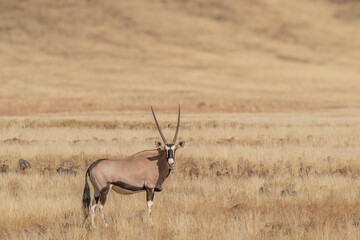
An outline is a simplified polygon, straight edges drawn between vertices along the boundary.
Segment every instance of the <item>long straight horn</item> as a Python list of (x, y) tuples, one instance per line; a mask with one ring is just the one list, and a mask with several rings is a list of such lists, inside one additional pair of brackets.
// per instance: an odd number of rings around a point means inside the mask
[(175, 134), (174, 138), (172, 142), (174, 144), (175, 144), (177, 137), (180, 124), (180, 106), (179, 104), (178, 116), (178, 120)]
[(157, 127), (161, 137), (164, 143), (166, 144), (167, 142), (163, 134), (162, 133), (162, 132), (158, 123), (152, 107), (151, 105), (151, 107), (152, 113)]

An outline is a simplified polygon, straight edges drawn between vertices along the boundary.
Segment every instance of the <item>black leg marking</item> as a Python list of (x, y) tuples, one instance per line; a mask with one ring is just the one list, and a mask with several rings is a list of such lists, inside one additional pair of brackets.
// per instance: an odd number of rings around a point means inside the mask
[(149, 216), (151, 216), (151, 210), (153, 203), (154, 194), (154, 190), (153, 188), (149, 189), (151, 188), (146, 188), (146, 190), (147, 204)]
[(107, 197), (107, 195), (110, 189), (109, 185), (108, 187), (104, 188), (100, 191), (100, 202), (103, 206), (105, 204)]
[(146, 193), (147, 201), (153, 201), (154, 197), (154, 189), (146, 188)]

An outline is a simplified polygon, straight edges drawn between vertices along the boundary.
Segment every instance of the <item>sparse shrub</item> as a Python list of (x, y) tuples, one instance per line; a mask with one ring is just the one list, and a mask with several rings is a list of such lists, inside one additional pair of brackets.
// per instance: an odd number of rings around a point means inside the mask
[(18, 164), (20, 170), (24, 172), (26, 169), (31, 168), (31, 164), (27, 161), (23, 159), (19, 159)]
[(8, 172), (9, 168), (9, 165), (5, 164), (0, 164), (0, 173), (4, 173)]
[(70, 168), (71, 169), (67, 169), (60, 167), (56, 170), (58, 174), (67, 175), (77, 175), (77, 171), (74, 170)]
[(193, 177), (199, 177), (200, 173), (200, 169), (198, 168), (191, 168), (189, 172), (189, 176), (192, 178)]

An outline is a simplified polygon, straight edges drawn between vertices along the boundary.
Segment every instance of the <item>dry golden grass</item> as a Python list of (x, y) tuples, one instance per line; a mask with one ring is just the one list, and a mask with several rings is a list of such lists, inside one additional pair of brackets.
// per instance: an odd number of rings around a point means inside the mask
[[(321, 0), (313, 1), (260, 0), (256, 1), (220, 0), (170, 0), (95, 1), (69, 0), (54, 2), (44, 0), (0, 1), (0, 170), (10, 167), (7, 173), (0, 173), (0, 239), (360, 239), (359, 175), (360, 137), (360, 51), (360, 3), (356, 1)], [(154, 141), (159, 139), (148, 105), (153, 104), (166, 135), (171, 136), (174, 130), (178, 103), (183, 109), (179, 138), (186, 141), (186, 147), (177, 153), (175, 169), (165, 183), (163, 192), (155, 194), (152, 224), (146, 213), (145, 192), (125, 197), (111, 192), (104, 209), (110, 227), (104, 228), (97, 215), (97, 230), (90, 229), (89, 222), (83, 220), (81, 202), (85, 171), (91, 162), (99, 158), (127, 156), (154, 147)], [(16, 163), (22, 157), (33, 165), (25, 174), (19, 170)], [(61, 175), (55, 170), (60, 167), (76, 170), (78, 175)]]
[[(160, 239), (298, 239), (305, 238), (320, 239), (359, 238), (360, 206), (358, 202), (360, 195), (360, 167), (358, 163), (360, 136), (352, 134), (360, 129), (358, 117), (350, 116), (267, 114), (224, 114), (220, 116), (211, 114), (183, 114), (180, 138), (186, 140), (186, 147), (177, 153), (176, 168), (165, 183), (163, 192), (155, 194), (152, 225), (148, 219), (144, 192), (129, 196), (124, 196), (111, 192), (104, 211), (111, 227), (105, 228), (97, 215), (97, 230), (90, 230), (88, 221), (84, 223), (81, 208), (81, 199), (85, 171), (91, 161), (101, 157), (121, 157), (146, 149), (152, 148), (158, 135), (150, 114), (146, 116), (131, 114), (131, 118), (138, 124), (130, 129), (126, 115), (111, 121), (106, 116), (97, 123), (91, 118), (55, 118), (43, 120), (35, 118), (5, 118), (1, 120), (2, 129), (0, 136), (1, 159), (7, 159), (11, 169), (8, 173), (0, 175), (0, 192), (5, 200), (0, 209), (2, 213), (0, 225), (1, 237), (5, 239), (31, 238), (82, 239), (114, 238), (139, 239), (147, 238)], [(33, 167), (24, 175), (17, 170), (17, 158), (24, 158), (32, 163)], [(73, 167), (78, 171), (77, 175), (57, 175), (56, 170), (58, 166)], [(157, 114), (162, 123), (173, 122), (173, 115)], [(171, 135), (174, 129), (164, 126), (166, 135)], [(112, 128), (108, 128), (109, 123), (117, 123)]]

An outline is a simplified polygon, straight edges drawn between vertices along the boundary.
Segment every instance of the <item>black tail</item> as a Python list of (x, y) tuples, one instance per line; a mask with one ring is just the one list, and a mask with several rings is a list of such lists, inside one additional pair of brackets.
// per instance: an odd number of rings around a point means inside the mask
[(83, 208), (85, 220), (88, 217), (89, 213), (90, 199), (91, 201), (90, 193), (90, 189), (87, 181), (87, 177), (89, 173), (89, 171), (88, 169), (85, 175), (85, 184), (84, 188), (82, 201), (83, 203)]

